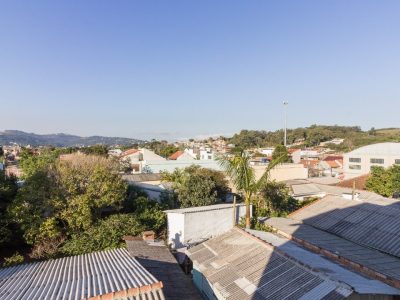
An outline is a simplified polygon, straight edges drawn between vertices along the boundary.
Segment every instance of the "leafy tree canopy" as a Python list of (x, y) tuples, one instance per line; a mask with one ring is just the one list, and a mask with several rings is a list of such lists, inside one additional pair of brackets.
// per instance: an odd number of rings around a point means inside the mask
[(198, 167), (200, 166), (192, 166), (184, 169), (176, 169), (173, 173), (165, 172), (161, 175), (164, 181), (168, 181), (173, 183), (173, 187), (177, 197), (177, 206), (182, 207), (201, 206), (214, 204), (224, 199), (226, 195), (230, 190), (228, 186), (228, 183), (223, 173), (214, 170)]

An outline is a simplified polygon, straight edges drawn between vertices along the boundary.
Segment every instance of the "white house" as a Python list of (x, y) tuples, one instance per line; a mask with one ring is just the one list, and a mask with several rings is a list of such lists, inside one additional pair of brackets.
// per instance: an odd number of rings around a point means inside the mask
[(236, 204), (235, 215), (234, 214), (232, 204), (216, 204), (216, 205), (170, 210), (165, 211), (168, 221), (168, 244), (170, 244), (172, 248), (176, 249), (185, 247), (190, 244), (200, 242), (212, 237), (217, 236), (226, 232), (233, 228), (234, 224), (234, 215), (236, 225), (240, 220), (240, 218), (245, 216), (245, 204)]
[(207, 148), (200, 150), (200, 160), (214, 160), (214, 154), (211, 148)]

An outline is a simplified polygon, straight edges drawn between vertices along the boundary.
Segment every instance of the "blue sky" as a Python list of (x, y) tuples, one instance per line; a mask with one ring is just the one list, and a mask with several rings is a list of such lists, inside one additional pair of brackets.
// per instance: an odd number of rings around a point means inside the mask
[(132, 1), (1, 1), (0, 9), (0, 129), (17, 129), (39, 133), (63, 132), (87, 136), (96, 134), (114, 136), (173, 139), (218, 134), (231, 134), (243, 129), (258, 129), (275, 130), (283, 125), (282, 99), (288, 100), (288, 127), (322, 124), (359, 125), (366, 129), (373, 127), (399, 127), (400, 93), (400, 1), (237, 1), (233, 0), (225, 1)]

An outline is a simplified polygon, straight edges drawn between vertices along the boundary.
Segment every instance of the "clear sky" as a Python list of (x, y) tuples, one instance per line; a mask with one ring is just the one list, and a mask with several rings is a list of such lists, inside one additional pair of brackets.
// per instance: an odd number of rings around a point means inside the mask
[(62, 132), (83, 135), (102, 135), (147, 138), (180, 138), (216, 134), (231, 134), (243, 129), (259, 129), (274, 130), (283, 126), (282, 100), (288, 100), (288, 127), (322, 124), (361, 125), (365, 130), (371, 127), (399, 127), (400, 93), (400, 1), (347, 1), (234, 1), (197, 1), (193, 0), (145, 1), (74, 0), (58, 1), (9, 1), (0, 2), (0, 129), (16, 129), (38, 133), (53, 133)]

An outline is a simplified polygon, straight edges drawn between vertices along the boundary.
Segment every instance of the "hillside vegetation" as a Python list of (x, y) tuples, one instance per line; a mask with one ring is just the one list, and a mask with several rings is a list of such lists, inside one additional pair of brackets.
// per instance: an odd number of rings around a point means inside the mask
[[(359, 126), (337, 126), (311, 125), (313, 126), (302, 128), (288, 129), (287, 133), (288, 143), (290, 145), (300, 141), (304, 147), (318, 146), (321, 142), (325, 142), (337, 138), (341, 138), (345, 139), (342, 145), (338, 145), (328, 144), (330, 148), (341, 151), (348, 151), (369, 144), (384, 142), (400, 142), (400, 129), (396, 128), (376, 129), (372, 128), (367, 131), (363, 131)], [(239, 133), (234, 135), (229, 141), (239, 147), (244, 148), (274, 146), (282, 144), (283, 140), (283, 130), (271, 131), (243, 130)]]

